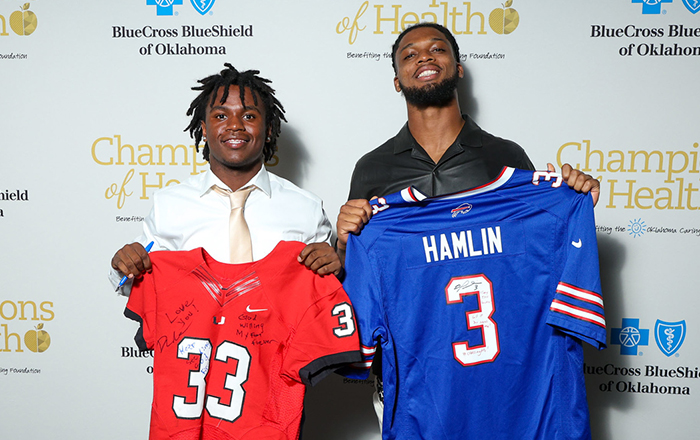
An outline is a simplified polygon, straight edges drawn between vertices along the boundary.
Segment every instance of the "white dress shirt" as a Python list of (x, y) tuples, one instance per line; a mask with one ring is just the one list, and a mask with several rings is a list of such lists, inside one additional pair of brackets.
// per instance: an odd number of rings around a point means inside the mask
[[(230, 204), (229, 199), (211, 189), (213, 185), (228, 188), (211, 170), (191, 177), (183, 183), (159, 190), (153, 195), (153, 207), (143, 224), (143, 233), (136, 240), (145, 246), (151, 241), (155, 241), (151, 251), (166, 250), (190, 250), (201, 246), (215, 259), (222, 262), (229, 262), (229, 226)], [(296, 186), (287, 180), (268, 172), (264, 166), (248, 183), (242, 186), (256, 185), (256, 189), (252, 191), (245, 203), (244, 215), (250, 231), (254, 261), (264, 258), (281, 241), (298, 241), (306, 243), (329, 242), (331, 235), (331, 225), (324, 212), (321, 199), (311, 193)], [(109, 278), (114, 287), (118, 285), (121, 275), (112, 268)], [(120, 289), (123, 295), (130, 294), (130, 282)]]

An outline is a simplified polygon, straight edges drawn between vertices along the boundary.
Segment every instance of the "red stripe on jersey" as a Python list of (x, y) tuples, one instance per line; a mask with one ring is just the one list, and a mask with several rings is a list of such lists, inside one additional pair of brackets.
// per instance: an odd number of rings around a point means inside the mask
[(601, 315), (597, 313), (565, 303), (555, 299), (550, 306), (550, 310), (564, 314), (575, 318), (595, 324), (601, 327), (605, 328), (605, 318)]
[(350, 364), (350, 367), (356, 369), (365, 370), (369, 370), (372, 364), (372, 361), (365, 361), (367, 362), (362, 362), (354, 363)]
[(415, 195), (412, 187), (409, 187), (407, 192), (410, 197), (413, 201), (418, 202), (419, 200)]
[(362, 345), (361, 346), (361, 351), (364, 356), (373, 356), (376, 352), (376, 346), (370, 347)]
[(490, 186), (488, 185), (492, 185), (500, 180), (504, 175), (508, 169), (507, 167), (504, 167), (496, 178), (491, 181), (480, 186), (475, 187), (465, 192), (470, 192), (478, 190)]
[(602, 295), (595, 292), (586, 290), (566, 283), (560, 282), (557, 287), (556, 292), (565, 295), (587, 302), (593, 304), (603, 307), (603, 300)]

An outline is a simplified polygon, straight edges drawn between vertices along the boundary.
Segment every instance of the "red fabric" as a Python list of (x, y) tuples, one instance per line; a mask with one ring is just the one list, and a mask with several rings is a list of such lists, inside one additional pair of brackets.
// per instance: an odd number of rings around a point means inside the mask
[(154, 350), (154, 391), (150, 439), (211, 439), (218, 440), (263, 438), (288, 440), (298, 438), (305, 386), (299, 373), (303, 370), (304, 379), (316, 377), (321, 370), (360, 360), (359, 345), (354, 318), (337, 314), (337, 306), (346, 311), (349, 301), (339, 282), (333, 276), (319, 277), (295, 260), (304, 244), (295, 242), (282, 242), (265, 258), (257, 262), (233, 265), (216, 262), (202, 248), (189, 251), (166, 251), (150, 253), (153, 270), (134, 286), (124, 314), (142, 322), (141, 329), (136, 338), (138, 344)]

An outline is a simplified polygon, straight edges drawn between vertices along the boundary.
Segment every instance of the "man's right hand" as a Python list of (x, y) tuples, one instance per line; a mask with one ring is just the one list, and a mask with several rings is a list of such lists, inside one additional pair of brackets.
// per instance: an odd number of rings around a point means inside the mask
[(341, 262), (344, 262), (344, 256), (349, 234), (359, 234), (364, 227), (364, 225), (368, 223), (372, 216), (372, 209), (367, 199), (353, 199), (345, 203), (341, 208), (338, 217), (336, 228), (338, 236), (337, 244), (337, 248), (341, 257)]
[(128, 244), (115, 253), (111, 261), (111, 266), (122, 274), (127, 276), (131, 279), (140, 277), (145, 272), (151, 270), (151, 262), (148, 253), (140, 243), (137, 242)]

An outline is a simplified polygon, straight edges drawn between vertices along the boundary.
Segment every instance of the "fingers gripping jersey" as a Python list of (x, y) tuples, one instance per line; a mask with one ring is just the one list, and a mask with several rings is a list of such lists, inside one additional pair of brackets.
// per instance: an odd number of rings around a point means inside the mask
[(297, 439), (306, 385), (315, 383), (338, 366), (361, 359), (353, 311), (346, 294), (335, 277), (320, 277), (295, 260), (305, 244), (294, 242), (282, 242), (265, 258), (253, 263), (231, 265), (215, 261), (201, 248), (190, 251), (166, 251), (151, 253), (153, 271), (135, 284), (124, 315), (142, 323), (135, 339), (140, 349), (154, 349), (154, 387), (150, 439), (237, 439)]
[(603, 349), (606, 335), (599, 276), (597, 246), (591, 197), (570, 190), (555, 173), (505, 169), (496, 181), (474, 190), (427, 200), (411, 188), (373, 201), (374, 216), (359, 236), (351, 236), (347, 248), (345, 288), (356, 310), (363, 350), (367, 358), (354, 377), (366, 377), (376, 344), (381, 342), (385, 405), (383, 439), (587, 439), (590, 433), (582, 365), (583, 359), (581, 340)]

